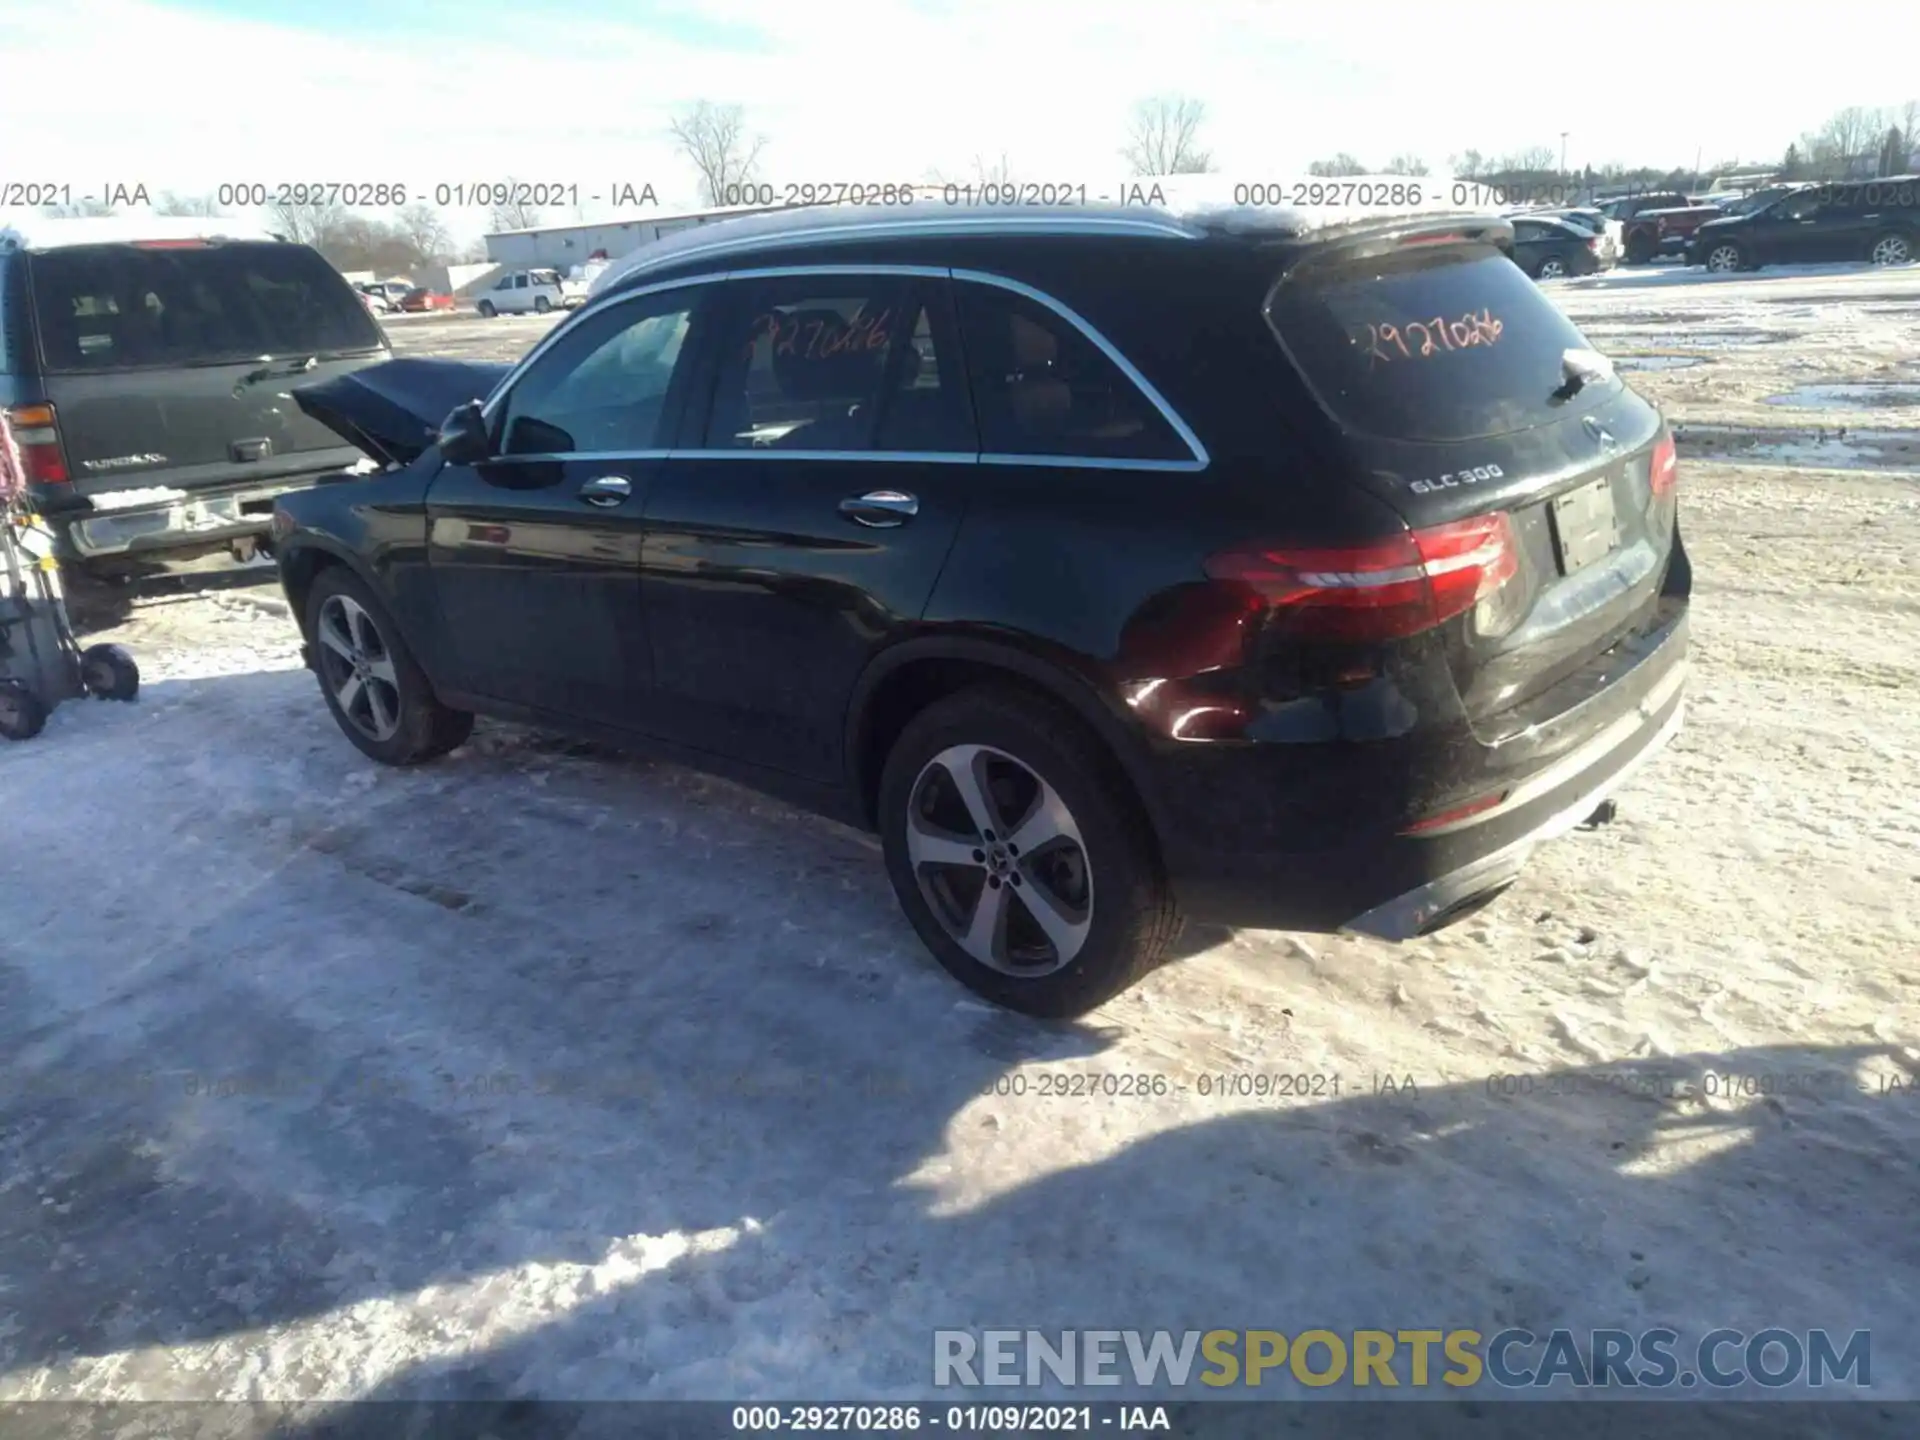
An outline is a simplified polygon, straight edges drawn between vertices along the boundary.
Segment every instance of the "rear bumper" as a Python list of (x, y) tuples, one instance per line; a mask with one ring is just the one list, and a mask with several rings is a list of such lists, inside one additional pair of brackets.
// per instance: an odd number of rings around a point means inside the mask
[[(1161, 755), (1154, 811), (1166, 863), (1183, 910), (1195, 920), (1228, 926), (1360, 933), (1399, 940), (1433, 929), (1516, 878), (1536, 847), (1574, 827), (1670, 740), (1680, 725), (1688, 667), (1685, 610), (1636, 649), (1632, 664), (1576, 711), (1537, 723), (1494, 748), (1452, 737), (1435, 746), (1417, 734), (1371, 743), (1257, 745), (1185, 758)], [(1467, 763), (1461, 746), (1470, 743), (1486, 784), (1506, 792), (1498, 804), (1423, 833), (1405, 833), (1408, 805), (1424, 792), (1419, 779), (1431, 769)], [(1564, 745), (1554, 741), (1569, 728), (1583, 737)]]
[[(1683, 725), (1684, 699), (1676, 684), (1674, 697), (1660, 719), (1643, 708), (1635, 714), (1642, 722), (1626, 746), (1617, 745), (1570, 779), (1572, 798), (1563, 791), (1555, 798), (1556, 807), (1530, 832), (1453, 871), (1364, 912), (1340, 926), (1341, 931), (1399, 942), (1427, 933), (1480, 898), (1496, 893), (1515, 881), (1536, 848), (1578, 826), (1615, 790), (1669, 743)], [(1608, 766), (1624, 747), (1630, 751), (1622, 762)], [(1684, 669), (1673, 672), (1676, 683), (1684, 676)]]
[(267, 533), (273, 502), (279, 495), (311, 487), (322, 472), (285, 478), (266, 485), (211, 494), (179, 492), (151, 505), (116, 509), (78, 508), (54, 513), (62, 559), (88, 559), (145, 552), (214, 546)]

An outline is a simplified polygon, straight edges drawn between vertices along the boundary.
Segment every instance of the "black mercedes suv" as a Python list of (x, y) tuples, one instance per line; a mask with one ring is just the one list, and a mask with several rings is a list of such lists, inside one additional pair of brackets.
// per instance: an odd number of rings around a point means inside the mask
[(1479, 216), (1405, 216), (1329, 224), (1290, 212), (991, 211), (911, 207), (879, 216), (819, 209), (741, 219), (653, 244), (603, 274), (593, 298), (510, 369), (407, 359), (294, 392), (302, 405), (383, 462), (383, 471), (281, 499), (273, 516), (279, 565), (327, 705), (352, 743), (387, 764), (419, 762), (461, 744), (476, 712), (652, 746), (878, 831), (900, 905), (942, 965), (991, 1000), (1038, 1015), (1076, 1015), (1117, 992), (1162, 959), (1182, 920), (1410, 937), (1454, 921), (1511, 883), (1533, 845), (1578, 824), (1680, 724), (1690, 571), (1677, 526), (1674, 443), (1665, 424), (1512, 263), (1508, 225)]

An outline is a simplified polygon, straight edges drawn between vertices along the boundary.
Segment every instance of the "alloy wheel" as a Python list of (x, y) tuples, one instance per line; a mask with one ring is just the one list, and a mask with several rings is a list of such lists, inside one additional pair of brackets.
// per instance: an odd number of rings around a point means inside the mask
[(319, 612), (317, 653), (323, 678), (341, 714), (358, 730), (378, 743), (394, 736), (400, 724), (400, 698), (393, 660), (377, 625), (364, 607), (346, 594), (328, 595)]
[(1738, 269), (1740, 258), (1738, 250), (1731, 246), (1722, 246), (1711, 251), (1707, 258), (1707, 270), (1724, 273)]
[(1000, 973), (1030, 979), (1052, 974), (1071, 963), (1084, 945), (1092, 922), (1093, 890), (1091, 867), (1077, 821), (1057, 791), (1026, 763), (989, 746), (966, 744), (948, 747), (928, 761), (913, 784), (906, 823), (906, 851), (922, 896), (949, 935), (972, 958)]
[(1557, 258), (1549, 258), (1542, 262), (1539, 273), (1539, 278), (1546, 279), (1554, 279), (1561, 278), (1565, 272), (1563, 263)]
[(1900, 236), (1884, 236), (1873, 246), (1870, 258), (1874, 264), (1884, 266), (1906, 264), (1911, 257), (1907, 242)]

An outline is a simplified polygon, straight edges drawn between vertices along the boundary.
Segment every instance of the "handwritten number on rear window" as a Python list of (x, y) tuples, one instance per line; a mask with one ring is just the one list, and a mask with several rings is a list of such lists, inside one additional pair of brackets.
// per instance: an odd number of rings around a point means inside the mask
[(1371, 363), (1388, 363), (1463, 351), (1496, 343), (1505, 329), (1503, 323), (1484, 307), (1479, 313), (1470, 312), (1452, 320), (1439, 316), (1405, 322), (1402, 326), (1386, 323), (1368, 324), (1351, 335), (1353, 343), (1367, 352)]

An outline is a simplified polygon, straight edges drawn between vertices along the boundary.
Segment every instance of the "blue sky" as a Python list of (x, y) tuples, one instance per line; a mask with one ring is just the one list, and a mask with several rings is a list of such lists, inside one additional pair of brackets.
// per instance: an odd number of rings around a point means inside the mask
[[(1441, 170), (1449, 153), (1566, 146), (1571, 164), (1777, 158), (1789, 141), (1843, 105), (1891, 105), (1920, 95), (1913, 45), (1886, 42), (1920, 32), (1911, 3), (1822, 5), (1819, 59), (1784, 48), (1772, 11), (1689, 5), (1543, 12), (1538, 0), (1479, 0), (1475, 5), (1316, 5), (1304, 0), (661, 0), (591, 0), (559, 10), (475, 0), (63, 0), (56, 23), (40, 0), (0, 0), (0, 133), (17, 138), (0, 178), (131, 184), (203, 194), (226, 182), (398, 181), (415, 189), (516, 176), (606, 191), (610, 182), (652, 183), (665, 209), (695, 204), (695, 178), (664, 133), (673, 111), (698, 98), (745, 105), (750, 125), (767, 138), (761, 172), (769, 180), (875, 181), (965, 177), (1004, 155), (1017, 176), (1071, 183), (1117, 179), (1130, 106), (1144, 96), (1184, 93), (1209, 105), (1203, 140), (1229, 175), (1259, 180), (1299, 173), (1311, 159), (1346, 150), (1374, 163), (1410, 150)], [(476, 233), (478, 216), (452, 215), (456, 231)]]

